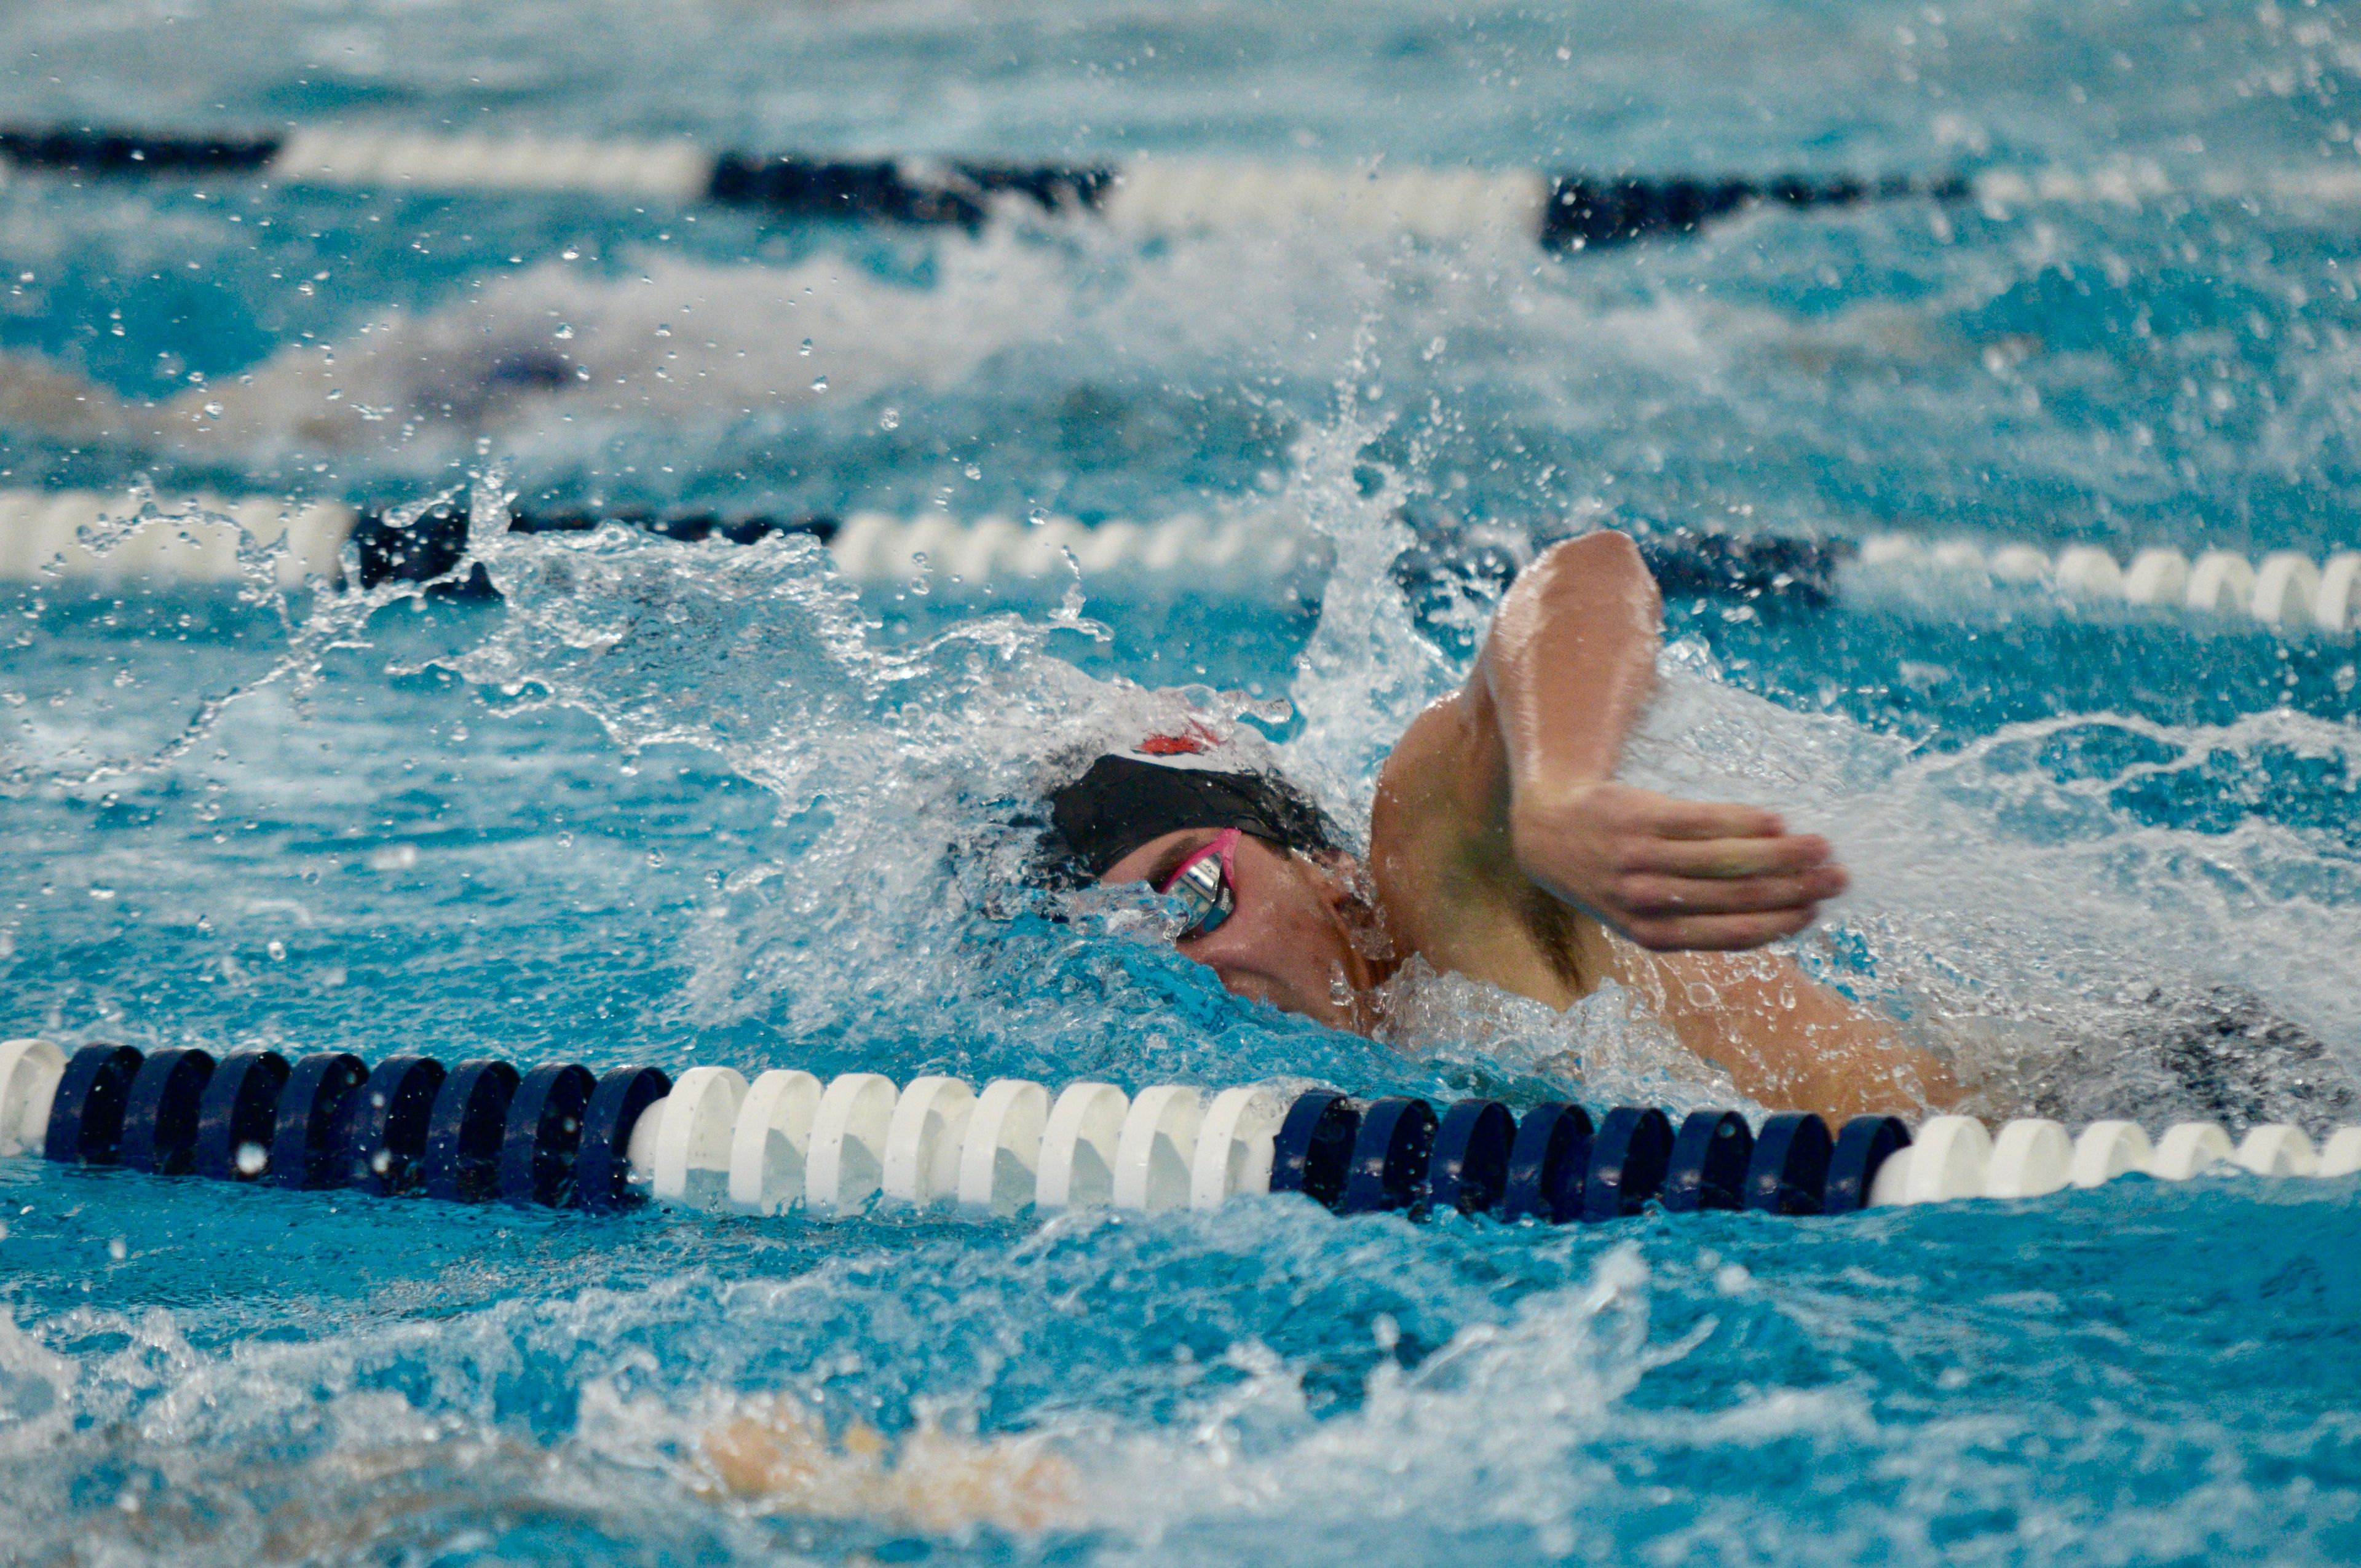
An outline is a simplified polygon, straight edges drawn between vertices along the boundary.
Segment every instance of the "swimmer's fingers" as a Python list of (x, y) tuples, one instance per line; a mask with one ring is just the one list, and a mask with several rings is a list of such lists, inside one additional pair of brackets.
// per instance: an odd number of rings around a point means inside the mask
[(1810, 922), (1818, 902), (1843, 893), (1846, 881), (1827, 840), (1816, 835), (1789, 835), (1776, 815), (1752, 806), (1681, 800), (1608, 781), (1563, 791), (1522, 793), (1512, 804), (1510, 831), (1518, 868), (1532, 883), (1653, 948), (1745, 948), (1791, 934)]
[(1642, 824), (1655, 835), (1670, 839), (1711, 840), (1746, 839), (1774, 839), (1785, 835), (1784, 823), (1777, 814), (1760, 807), (1734, 804), (1685, 800), (1647, 792), (1635, 792), (1643, 803)]
[(1800, 874), (1832, 865), (1833, 846), (1819, 835), (1779, 835), (1773, 836), (1694, 838), (1664, 836), (1640, 840), (1632, 846), (1626, 870), (1631, 873), (1669, 875), (1681, 878), (1741, 879)]
[(1696, 915), (1767, 913), (1806, 908), (1844, 893), (1848, 878), (1840, 867), (1824, 864), (1788, 873), (1736, 877), (1688, 877), (1654, 873), (1636, 873), (1619, 878), (1614, 890), (1621, 910), (1630, 917), (1660, 918)]
[(1817, 916), (1817, 906), (1757, 913), (1705, 915), (1645, 918), (1625, 923), (1624, 933), (1643, 948), (1658, 951), (1688, 950), (1740, 950), (1757, 948), (1803, 930)]

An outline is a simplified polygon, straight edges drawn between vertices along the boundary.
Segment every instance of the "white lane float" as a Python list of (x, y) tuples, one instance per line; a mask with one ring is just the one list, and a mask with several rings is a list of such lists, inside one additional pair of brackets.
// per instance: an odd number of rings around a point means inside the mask
[(835, 1078), (823, 1092), (815, 1113), (809, 1158), (806, 1169), (805, 1198), (806, 1211), (820, 1218), (841, 1218), (859, 1212), (883, 1187), (887, 1138), (899, 1092), (892, 1080), (875, 1073), (851, 1073)]
[[(1188, 512), (1146, 521), (951, 517), (938, 512), (907, 517), (855, 509), (837, 523), (827, 545), (835, 569), (856, 584), (905, 584), (923, 575), (978, 587), (1062, 581), (1077, 568), (1094, 580), (1187, 584), (1191, 592), (1260, 599), (1279, 592), (1321, 557), (1322, 545), (1285, 515), (1256, 512), (1213, 518)], [(258, 551), (283, 587), (341, 582), (343, 554), (363, 515), (346, 503), (193, 495), (166, 503), (137, 494), (0, 488), (0, 580), (181, 583), (241, 581), (251, 570), (247, 554)], [(1887, 534), (1830, 548), (1850, 555), (1838, 574), (1841, 583), (1928, 569), (1973, 576), (2015, 587), (2048, 587), (2071, 599), (2264, 627), (2285, 638), (2347, 635), (2361, 629), (2361, 552), (2337, 552), (2322, 560), (2284, 549), (2256, 559), (2218, 548), (2191, 558), (2171, 546), (2144, 548), (2124, 563), (2098, 545), (2069, 545), (2053, 555), (2030, 543)], [(126, 530), (144, 510), (151, 521)], [(93, 549), (84, 537), (115, 541)]]
[(761, 1074), (748, 1089), (731, 1135), (729, 1167), (729, 1200), (740, 1212), (762, 1215), (779, 1214), (803, 1200), (813, 1131), (822, 1093), (821, 1080), (807, 1071), (773, 1069)]

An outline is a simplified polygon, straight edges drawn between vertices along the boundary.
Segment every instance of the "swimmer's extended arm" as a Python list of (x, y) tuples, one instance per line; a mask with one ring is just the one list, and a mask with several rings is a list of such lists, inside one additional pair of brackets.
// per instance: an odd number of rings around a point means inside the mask
[[(1629, 539), (1602, 532), (1553, 547), (1510, 589), (1466, 686), (1420, 716), (1387, 763), (1372, 820), (1373, 865), (1388, 925), (1399, 943), (1434, 964), (1564, 1006), (1610, 974), (1646, 998), (1692, 1050), (1730, 1071), (1741, 1090), (1765, 1103), (1837, 1113), (1949, 1096), (1949, 1080), (1930, 1058), (1895, 1044), (1888, 1024), (1813, 982), (1780, 956), (1730, 957), (1711, 950), (1752, 948), (1803, 929), (1846, 883), (1825, 839), (1787, 833), (1778, 816), (1753, 806), (1682, 801), (1612, 781), (1625, 739), (1650, 695), (1662, 625), (1657, 588)], [(1647, 951), (1619, 948), (1557, 905), (1582, 909)]]
[(1949, 1069), (1932, 1055), (1897, 1041), (1891, 1022), (1811, 980), (1787, 957), (1774, 952), (1643, 953), (1626, 948), (1616, 970), (1619, 981), (1638, 994), (1691, 1051), (1722, 1068), (1743, 1094), (1769, 1109), (1817, 1111), (1833, 1125), (1855, 1114), (1908, 1113), (1952, 1104), (1961, 1091)]

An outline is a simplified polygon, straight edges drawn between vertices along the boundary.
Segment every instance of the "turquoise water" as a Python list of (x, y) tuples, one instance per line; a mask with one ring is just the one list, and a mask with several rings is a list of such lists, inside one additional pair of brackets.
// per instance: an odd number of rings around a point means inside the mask
[[(1344, 815), (1404, 718), (1458, 675), (1488, 601), (1477, 583), (1402, 600), (1387, 575), (1405, 501), (1449, 534), (1607, 522), (2243, 548), (2354, 548), (2352, 210), (2309, 197), (1752, 216), (1690, 241), (1554, 259), (1506, 238), (1411, 245), (1310, 231), (1132, 242), (1054, 224), (919, 235), (531, 200), (71, 185), (17, 175), (0, 191), (0, 483), (414, 499), (478, 479), (539, 504), (1129, 515), (1279, 507), (1330, 539), (1336, 577), (1276, 607), (1085, 582), (1082, 602), (941, 584), (852, 592), (807, 543), (692, 547), (620, 534), (487, 544), (495, 605), (35, 584), (0, 599), (0, 1031), (159, 1044), (737, 1066), (1222, 1085), (1287, 1074), (1367, 1091), (1697, 1104), (1731, 1097), (1603, 1001), (1559, 1020), (1443, 983), (1412, 991), (1378, 1044), (1241, 1004), (1135, 928), (1124, 897), (1048, 903), (1015, 875), (1046, 753), (1180, 710), (1260, 724)], [(249, 1190), (0, 1161), (0, 1539), (25, 1563), (683, 1561), (2345, 1563), (2361, 1552), (2359, 1187), (2221, 1179), (1798, 1223), (1710, 1214), (1562, 1231), (1329, 1216), (1286, 1198), (1199, 1215), (970, 1226), (886, 1213), (837, 1226), (643, 1212), (611, 1221)], [(1710, 5), (1658, 14), (1609, 8), (234, 4), (16, 8), (0, 16), (0, 120), (266, 129), (290, 120), (693, 137), (710, 146), (1096, 159), (1164, 154), (1756, 173), (2158, 165), (2184, 185), (2340, 166), (2359, 53), (2333, 8)], [(1662, 705), (1631, 766), (1659, 784), (1771, 801), (1838, 839), (1858, 887), (1800, 955), (1879, 996), (1968, 1070), (1993, 1113), (2348, 1121), (2361, 1034), (2356, 645), (1938, 583), (1853, 592), (1824, 614), (1676, 602)], [(784, 1394), (844, 1443), (881, 1431), (910, 1486), (765, 1507), (710, 1497), (703, 1434)], [(943, 1520), (924, 1432), (1039, 1446), (1068, 1479), (1045, 1529)], [(513, 371), (562, 350), (597, 378), (520, 388)], [(2258, 1033), (2191, 1047), (2226, 1012)]]

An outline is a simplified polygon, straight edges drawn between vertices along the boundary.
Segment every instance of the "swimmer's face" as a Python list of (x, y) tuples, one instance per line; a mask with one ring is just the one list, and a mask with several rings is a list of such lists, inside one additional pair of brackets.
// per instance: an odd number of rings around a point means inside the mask
[[(1353, 942), (1355, 894), (1341, 871), (1247, 836), (1239, 838), (1231, 866), (1235, 909), (1214, 931), (1179, 941), (1180, 953), (1213, 970), (1227, 990), (1348, 1031), (1366, 1032), (1366, 995), (1373, 983), (1371, 965)], [(1211, 842), (1219, 830), (1205, 828), (1166, 834), (1137, 848), (1107, 871), (1102, 882), (1164, 883), (1191, 853)]]

